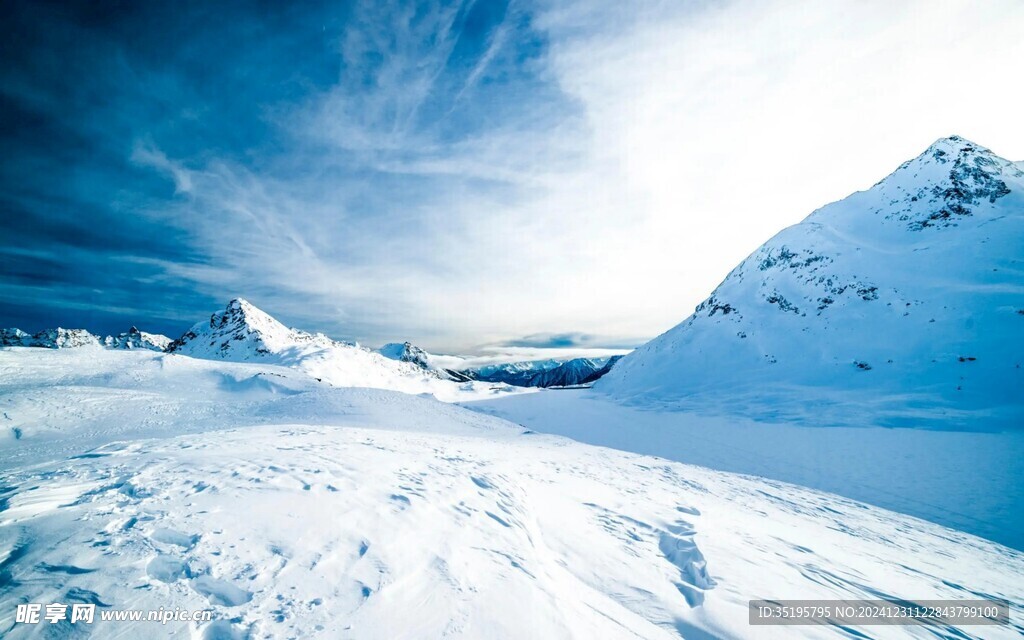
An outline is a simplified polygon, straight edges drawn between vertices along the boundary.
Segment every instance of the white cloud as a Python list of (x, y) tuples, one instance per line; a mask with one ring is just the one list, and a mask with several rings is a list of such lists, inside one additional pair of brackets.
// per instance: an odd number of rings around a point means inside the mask
[[(597, 293), (574, 327), (585, 331), (629, 334), (656, 333), (683, 319), (736, 263), (781, 228), (802, 219), (817, 207), (867, 187), (940, 136), (958, 133), (1012, 157), (1024, 157), (1024, 125), (1018, 111), (1024, 91), (1012, 78), (1012, 63), (1024, 54), (1019, 27), (1024, 21), (1024, 5), (1016, 3), (927, 2), (910, 3), (866, 2), (741, 2), (694, 12), (676, 3), (649, 5), (620, 4), (622, 13), (598, 11), (596, 25), (581, 10), (550, 14), (546, 22), (555, 43), (550, 61), (564, 89), (584, 105), (592, 133), (592, 155), (580, 179), (602, 188), (613, 182), (609, 205), (590, 208), (591, 225), (607, 232), (596, 237), (581, 234), (589, 249), (573, 275), (579, 291)], [(563, 188), (552, 202), (571, 203), (573, 192)]]
[[(214, 259), (209, 268), (189, 266), (189, 275), (213, 294), (229, 289), (286, 316), (321, 319), (321, 329), (374, 343), (408, 338), (432, 350), (455, 351), (536, 333), (582, 332), (599, 336), (654, 336), (684, 319), (736, 263), (776, 232), (826, 203), (869, 186), (942, 135), (961, 134), (1007, 157), (1024, 157), (1024, 139), (1016, 65), (1024, 56), (1024, 3), (918, 2), (738, 2), (722, 5), (581, 2), (539, 8), (532, 20), (550, 39), (545, 58), (532, 62), (541, 82), (556, 83), (563, 95), (559, 101), (522, 94), (518, 118), (493, 123), (453, 142), (418, 121), (456, 45), (452, 10), (427, 11), (416, 22), (403, 14), (377, 23), (371, 15), (353, 25), (341, 48), (346, 61), (380, 50), (383, 59), (368, 94), (357, 96), (345, 81), (281, 120), (315, 150), (262, 173), (221, 160), (188, 172), (153, 148), (137, 149), (136, 160), (169, 172), (189, 202), (179, 209), (198, 244)], [(516, 44), (503, 22), (452, 94), (485, 115), (493, 98), (483, 80), (502, 49)], [(345, 175), (355, 161), (390, 178), (362, 183)]]

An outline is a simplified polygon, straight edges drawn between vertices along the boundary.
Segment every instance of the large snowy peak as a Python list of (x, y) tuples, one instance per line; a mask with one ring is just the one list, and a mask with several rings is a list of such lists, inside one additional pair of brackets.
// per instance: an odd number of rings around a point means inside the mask
[(772, 418), (830, 424), (866, 424), (993, 427), (1019, 424), (1024, 416), (1024, 175), (1016, 165), (971, 142), (956, 136), (942, 139), (871, 188), (824, 207), (772, 238), (736, 267), (687, 320), (624, 358), (596, 387), (612, 395), (643, 403), (692, 404)]
[(297, 347), (330, 347), (334, 342), (322, 334), (311, 334), (287, 327), (268, 314), (241, 298), (230, 300), (225, 309), (211, 315), (209, 321), (198, 323), (167, 347), (168, 351), (201, 358), (217, 358), (234, 361), (244, 361), (282, 355)]

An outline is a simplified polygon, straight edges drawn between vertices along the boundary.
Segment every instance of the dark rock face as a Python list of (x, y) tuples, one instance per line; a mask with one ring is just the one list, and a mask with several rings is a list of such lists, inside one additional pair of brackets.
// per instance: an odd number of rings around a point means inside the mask
[(982, 201), (993, 203), (998, 199), (1009, 194), (1011, 190), (1000, 176), (1001, 170), (999, 163), (987, 153), (981, 152), (973, 145), (954, 135), (948, 140), (963, 143), (956, 155), (951, 158), (949, 153), (941, 149), (936, 149), (931, 156), (942, 165), (951, 163), (948, 185), (934, 185), (929, 193), (938, 208), (923, 219), (911, 221), (910, 229), (921, 230), (930, 227), (947, 227), (955, 225), (957, 218), (974, 215), (972, 208)]

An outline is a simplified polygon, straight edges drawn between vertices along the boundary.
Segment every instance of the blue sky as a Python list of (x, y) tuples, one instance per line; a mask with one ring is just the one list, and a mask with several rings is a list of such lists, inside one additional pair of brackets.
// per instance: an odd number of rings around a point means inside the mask
[[(737, 262), (783, 226), (797, 222), (816, 207), (869, 185), (941, 136), (958, 132), (1010, 158), (1024, 157), (1019, 88), (1004, 69), (1023, 54), (1015, 28), (1024, 17), (1020, 3), (882, 3), (478, 2), (450, 3), (5, 3), (0, 74), (0, 186), (0, 325), (35, 330), (60, 324), (111, 333), (133, 325), (174, 336), (239, 295), (289, 324), (371, 344), (407, 339), (440, 351), (471, 351), (490, 346), (618, 347), (635, 345), (683, 320)], [(959, 96), (949, 95), (949, 77), (957, 78)]]

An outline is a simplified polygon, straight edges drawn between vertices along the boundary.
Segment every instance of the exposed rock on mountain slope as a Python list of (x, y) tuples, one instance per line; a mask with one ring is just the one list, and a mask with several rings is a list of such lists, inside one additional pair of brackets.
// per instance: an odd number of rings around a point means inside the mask
[(1024, 424), (1024, 174), (1020, 165), (1001, 159), (989, 150), (956, 136), (942, 139), (871, 188), (820, 209), (798, 224), (783, 230), (736, 267), (689, 319), (624, 358), (596, 387), (616, 397), (671, 404), (710, 406), (778, 419), (803, 420), (817, 424), (867, 424), (993, 428)]
[(476, 380), (504, 383), (517, 386), (530, 386), (529, 382), (539, 374), (557, 367), (565, 361), (560, 359), (546, 359), (541, 360), (494, 364), (463, 371), (464, 374)]
[(159, 351), (165, 350), (171, 340), (165, 336), (143, 332), (132, 326), (128, 332), (113, 336), (107, 336), (102, 339), (84, 329), (66, 329), (60, 328), (47, 330), (31, 335), (17, 328), (7, 329), (0, 329), (0, 346), (51, 348), (74, 348), (86, 346), (101, 346), (118, 349), (145, 349)]
[(431, 365), (428, 353), (422, 349), (408, 342), (402, 343), (390, 343), (385, 345), (378, 350), (381, 354), (390, 359), (395, 360), (412, 363), (424, 369), (430, 369)]
[(350, 343), (337, 343), (323, 334), (312, 334), (289, 328), (243, 299), (239, 298), (230, 301), (223, 311), (212, 314), (208, 322), (199, 322), (167, 347), (167, 351), (207, 359), (217, 358), (233, 361), (244, 361), (284, 356), (291, 350), (304, 347), (325, 348), (337, 346), (352, 347)]
[(30, 341), (32, 336), (18, 328), (5, 328), (0, 330), (0, 346), (29, 346), (26, 343)]
[(171, 342), (170, 338), (162, 335), (143, 332), (134, 326), (132, 326), (127, 333), (122, 333), (116, 336), (108, 336), (103, 339), (102, 344), (108, 348), (125, 349), (145, 349), (157, 351), (165, 351)]

